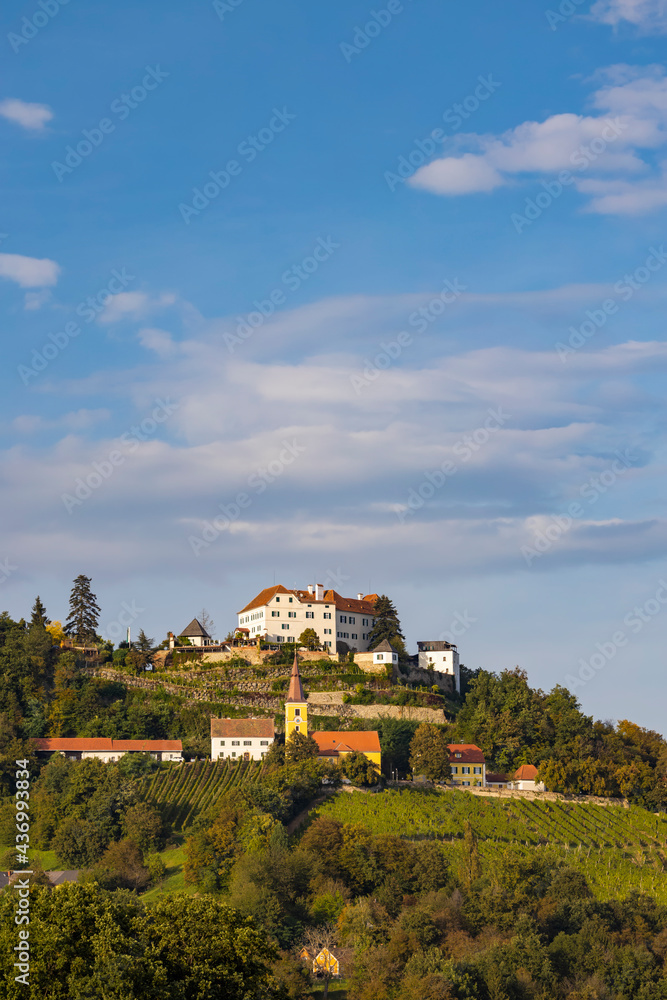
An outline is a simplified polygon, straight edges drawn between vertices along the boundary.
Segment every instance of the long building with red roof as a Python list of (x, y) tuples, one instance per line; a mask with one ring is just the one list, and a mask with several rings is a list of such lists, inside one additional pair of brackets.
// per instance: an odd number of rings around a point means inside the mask
[(323, 647), (333, 653), (337, 652), (337, 642), (344, 642), (351, 649), (361, 652), (369, 650), (369, 637), (375, 621), (375, 604), (379, 595), (375, 594), (363, 595), (359, 593), (354, 598), (343, 597), (332, 589), (325, 589), (322, 584), (311, 585), (306, 590), (288, 589), (279, 584), (261, 591), (238, 614), (238, 630), (248, 630), (249, 639), (260, 637), (270, 642), (294, 642), (305, 629), (312, 628), (317, 634)]
[(115, 740), (108, 738), (86, 738), (39, 738), (34, 740), (36, 752), (40, 754), (51, 753), (59, 753), (69, 759), (78, 760), (89, 758), (96, 758), (106, 762), (115, 762), (127, 753), (149, 753), (154, 759), (162, 761), (182, 761), (182, 742), (178, 740)]

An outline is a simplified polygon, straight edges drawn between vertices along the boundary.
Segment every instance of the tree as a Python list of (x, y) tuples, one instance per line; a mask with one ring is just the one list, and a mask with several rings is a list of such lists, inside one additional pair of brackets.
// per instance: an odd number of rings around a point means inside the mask
[(447, 738), (443, 729), (433, 724), (423, 723), (418, 728), (410, 744), (410, 765), (416, 774), (423, 775), (431, 780), (443, 780), (449, 778), (451, 772), (447, 742)]
[(340, 762), (340, 766), (343, 773), (353, 784), (358, 785), (372, 786), (377, 784), (379, 780), (379, 775), (376, 768), (366, 755), (359, 751), (353, 751), (344, 755)]
[(64, 631), (79, 643), (94, 642), (98, 641), (97, 631), (100, 612), (96, 597), (92, 592), (90, 586), (92, 579), (82, 574), (74, 580), (69, 602), (70, 610)]
[(203, 608), (200, 613), (198, 620), (206, 632), (212, 637), (215, 635), (215, 623), (207, 610)]
[(120, 889), (141, 890), (146, 888), (150, 881), (150, 873), (143, 861), (142, 854), (137, 844), (134, 840), (127, 838), (122, 841), (112, 842), (103, 855), (98, 867), (92, 870), (95, 880), (106, 889)]
[(311, 650), (318, 650), (321, 646), (320, 640), (316, 631), (312, 628), (306, 628), (297, 639), (297, 644)]
[(150, 848), (159, 849), (163, 844), (162, 827), (162, 817), (156, 808), (145, 802), (138, 802), (127, 810), (123, 818), (123, 828), (125, 837), (135, 842), (142, 852), (146, 854)]
[(291, 764), (310, 759), (316, 758), (319, 752), (319, 747), (316, 741), (313, 737), (301, 732), (294, 731), (285, 744), (285, 760), (287, 764)]
[(33, 605), (30, 626), (38, 625), (45, 627), (51, 623), (51, 621), (46, 615), (46, 610), (39, 596), (37, 596)]
[(148, 638), (142, 628), (139, 633), (137, 638), (133, 645), (136, 650), (143, 653), (152, 653), (154, 648), (154, 638)]
[(374, 625), (369, 635), (369, 648), (373, 648), (385, 639), (393, 646), (400, 655), (407, 655), (404, 637), (401, 630), (401, 626), (395, 606), (389, 597), (381, 594), (376, 601), (374, 610), (375, 620)]

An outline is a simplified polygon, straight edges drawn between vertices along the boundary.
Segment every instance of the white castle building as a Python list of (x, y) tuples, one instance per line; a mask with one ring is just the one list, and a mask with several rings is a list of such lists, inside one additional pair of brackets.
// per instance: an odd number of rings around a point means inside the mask
[(325, 590), (323, 584), (314, 584), (303, 590), (289, 590), (281, 585), (273, 586), (262, 591), (238, 613), (238, 629), (246, 633), (250, 639), (259, 637), (268, 642), (294, 642), (306, 628), (313, 628), (322, 643), (330, 652), (335, 653), (337, 641), (344, 642), (353, 650), (360, 652), (369, 650), (369, 636), (375, 622), (374, 609), (378, 594), (365, 595), (357, 594), (356, 598), (343, 597), (333, 590)]
[(432, 641), (418, 641), (418, 665), (420, 669), (437, 671), (454, 676), (455, 690), (460, 693), (460, 676), (459, 655), (456, 645), (445, 641), (436, 640)]

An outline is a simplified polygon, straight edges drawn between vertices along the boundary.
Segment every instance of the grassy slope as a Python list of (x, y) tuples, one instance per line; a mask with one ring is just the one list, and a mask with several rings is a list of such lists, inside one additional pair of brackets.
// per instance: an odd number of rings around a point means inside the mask
[(167, 868), (165, 879), (157, 886), (149, 890), (141, 896), (146, 903), (154, 902), (163, 896), (182, 891), (192, 896), (195, 892), (197, 887), (185, 884), (183, 873), (183, 865), (185, 861), (185, 852), (183, 844), (175, 848), (169, 848), (159, 853)]

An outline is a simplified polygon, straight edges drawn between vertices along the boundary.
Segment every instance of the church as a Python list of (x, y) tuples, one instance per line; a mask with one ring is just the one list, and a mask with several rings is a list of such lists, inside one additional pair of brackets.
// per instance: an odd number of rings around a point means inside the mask
[[(362, 752), (380, 771), (381, 763), (381, 750), (377, 731), (308, 731), (308, 706), (299, 672), (298, 657), (295, 653), (285, 705), (285, 740), (289, 739), (295, 731), (312, 736), (318, 744), (318, 757), (335, 763), (348, 754), (355, 751)], [(211, 759), (239, 759), (244, 760), (261, 759), (268, 750), (268, 733), (262, 732), (267, 750), (255, 751), (248, 725), (253, 722), (272, 729), (269, 720), (223, 719), (211, 718)], [(248, 749), (240, 749), (247, 744)]]

